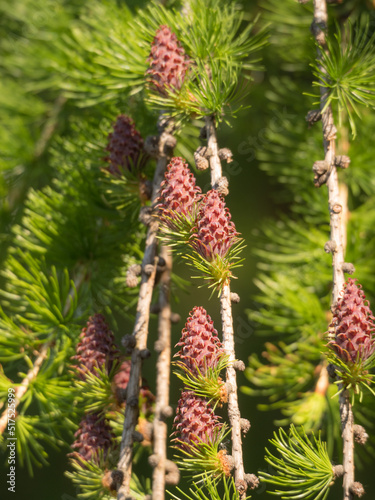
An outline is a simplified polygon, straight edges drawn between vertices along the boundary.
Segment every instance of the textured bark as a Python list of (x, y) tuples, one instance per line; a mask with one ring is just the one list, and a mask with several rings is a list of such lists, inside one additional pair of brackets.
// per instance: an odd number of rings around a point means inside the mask
[[(241, 499), (246, 497), (247, 484), (245, 478), (243, 459), (241, 428), (241, 417), (238, 403), (236, 373), (233, 364), (236, 361), (231, 301), (230, 285), (228, 281), (223, 287), (220, 298), (223, 341), (225, 351), (229, 356), (231, 362), (226, 371), (226, 379), (229, 388), (228, 401), (228, 415), (231, 426), (232, 456), (234, 463), (234, 476), (236, 488), (239, 493)], [(215, 190), (222, 175), (222, 171), (219, 153), (214, 117), (210, 116), (206, 118), (206, 130), (208, 145), (211, 174), (211, 185)]]
[[(157, 245), (157, 234), (159, 227), (158, 218), (152, 218), (148, 229), (142, 266), (141, 281), (134, 329), (132, 334), (136, 340), (136, 344), (132, 353), (130, 378), (127, 388), (127, 401), (125, 411), (125, 419), (122, 437), (118, 469), (122, 471), (124, 476), (123, 482), (118, 491), (118, 500), (124, 500), (130, 495), (130, 484), (132, 469), (133, 447), (134, 431), (138, 421), (139, 408), (138, 407), (142, 360), (139, 353), (147, 347), (147, 343), (151, 301), (155, 280), (157, 259), (156, 255)], [(153, 181), (152, 206), (156, 203), (160, 191), (160, 187), (169, 158), (165, 152), (166, 143), (170, 137), (166, 127), (160, 137), (158, 159)], [(149, 274), (145, 272), (151, 264), (153, 271)]]
[[(343, 269), (346, 234), (344, 227), (343, 213), (346, 217), (346, 208), (342, 204), (346, 196), (340, 196), (338, 176), (335, 164), (336, 144), (336, 131), (331, 106), (329, 106), (323, 111), (327, 101), (328, 89), (320, 86), (320, 108), (322, 112), (323, 138), (325, 160), (329, 166), (327, 182), (331, 232), (332, 252), (333, 286), (332, 293), (332, 309), (336, 304), (340, 293), (343, 289), (345, 281)], [(340, 395), (340, 409), (343, 444), (343, 465), (344, 469), (343, 486), (343, 500), (352, 500), (351, 486), (354, 482), (354, 458), (353, 417), (351, 405), (347, 391), (343, 391)], [(318, 50), (318, 58), (322, 57), (320, 50), (328, 50), (326, 44), (326, 31), (328, 23), (328, 17), (326, 0), (314, 0), (314, 19), (312, 30), (315, 37), (322, 49)]]
[(158, 346), (159, 354), (156, 367), (157, 372), (156, 391), (156, 400), (155, 413), (153, 425), (153, 452), (157, 459), (157, 465), (154, 467), (152, 481), (152, 500), (164, 500), (165, 496), (165, 484), (167, 452), (167, 437), (168, 431), (164, 413), (169, 404), (170, 373), (171, 351), (171, 317), (170, 292), (172, 261), (171, 249), (162, 245), (160, 252), (160, 256), (165, 260), (166, 268), (162, 274), (160, 281), (159, 301)]

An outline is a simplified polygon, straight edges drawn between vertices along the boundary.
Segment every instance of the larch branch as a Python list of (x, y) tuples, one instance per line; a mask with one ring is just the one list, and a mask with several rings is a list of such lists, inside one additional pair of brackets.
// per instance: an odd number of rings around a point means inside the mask
[[(129, 496), (133, 453), (133, 437), (138, 418), (139, 409), (138, 405), (141, 380), (142, 359), (139, 353), (147, 348), (147, 343), (151, 302), (155, 280), (157, 261), (157, 235), (159, 224), (157, 217), (152, 217), (148, 229), (142, 266), (141, 281), (134, 329), (132, 334), (136, 340), (136, 344), (132, 354), (130, 375), (127, 390), (127, 398), (125, 410), (125, 417), (118, 468), (123, 472), (123, 482), (118, 491), (117, 500), (124, 500)], [(152, 206), (154, 206), (159, 195), (161, 185), (169, 158), (165, 151), (166, 144), (170, 137), (169, 130), (171, 124), (165, 124), (164, 131), (160, 134), (158, 159), (153, 181), (152, 198)], [(145, 273), (151, 264), (153, 270), (151, 274)]]
[[(226, 371), (226, 379), (229, 388), (228, 401), (228, 415), (231, 427), (232, 455), (234, 463), (234, 475), (236, 488), (239, 493), (241, 499), (246, 497), (247, 484), (245, 480), (242, 445), (241, 428), (241, 417), (238, 403), (236, 373), (233, 364), (236, 359), (235, 354), (235, 348), (231, 298), (230, 285), (228, 281), (223, 286), (220, 297), (222, 327), (223, 341), (224, 348), (231, 361)], [(211, 184), (214, 189), (222, 175), (221, 161), (218, 154), (219, 150), (217, 139), (215, 123), (213, 115), (206, 118), (206, 132), (210, 154)]]
[[(330, 105), (326, 106), (329, 92), (323, 85), (320, 89), (320, 108), (322, 113), (323, 137), (325, 160), (328, 166), (328, 177), (326, 181), (328, 190), (328, 194), (332, 250), (333, 285), (332, 294), (332, 309), (336, 306), (340, 293), (343, 289), (345, 281), (343, 269), (345, 247), (342, 215), (346, 212), (346, 207), (342, 207), (342, 200), (340, 196), (338, 176), (335, 164), (336, 141), (336, 128), (334, 122), (332, 110)], [(352, 500), (353, 498), (350, 488), (354, 482), (354, 461), (353, 416), (348, 391), (344, 390), (340, 395), (340, 409), (343, 444), (343, 465), (344, 469), (343, 484), (344, 495), (342, 500)], [(328, 51), (326, 41), (326, 31), (328, 23), (328, 17), (326, 0), (314, 0), (314, 18), (312, 29), (315, 38), (321, 48), (318, 49), (318, 59), (321, 59), (321, 51)], [(321, 65), (320, 70), (325, 72)]]
[(155, 412), (153, 426), (153, 452), (157, 459), (157, 463), (153, 470), (152, 485), (152, 500), (164, 500), (165, 496), (165, 484), (167, 452), (167, 435), (168, 431), (166, 421), (166, 411), (169, 407), (170, 370), (171, 356), (171, 317), (170, 292), (172, 261), (172, 255), (169, 247), (162, 246), (159, 254), (165, 263), (165, 269), (161, 276), (159, 284), (159, 310), (157, 350), (159, 354), (156, 367), (156, 399)]

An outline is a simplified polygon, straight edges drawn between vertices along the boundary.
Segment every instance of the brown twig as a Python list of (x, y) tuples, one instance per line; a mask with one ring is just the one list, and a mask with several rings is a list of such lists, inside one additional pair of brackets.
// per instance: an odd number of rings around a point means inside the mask
[[(151, 300), (155, 281), (157, 259), (156, 255), (157, 245), (157, 235), (159, 224), (157, 218), (152, 217), (148, 229), (145, 246), (145, 251), (142, 263), (141, 281), (134, 329), (132, 334), (136, 340), (136, 344), (132, 353), (130, 377), (127, 388), (127, 399), (125, 411), (125, 419), (122, 437), (118, 469), (123, 472), (123, 482), (118, 491), (118, 500), (124, 500), (129, 496), (132, 467), (133, 447), (133, 437), (135, 428), (137, 424), (139, 410), (138, 405), (142, 363), (141, 352), (147, 348), (147, 342)], [(166, 151), (166, 145), (170, 138), (169, 131), (173, 125), (166, 123), (160, 136), (158, 150), (158, 158), (153, 181), (152, 200), (154, 206), (159, 195), (160, 187), (168, 161), (169, 155)], [(151, 265), (152, 273), (145, 272), (150, 269)]]
[[(320, 90), (320, 108), (322, 113), (323, 137), (325, 156), (325, 161), (328, 167), (326, 183), (327, 182), (330, 219), (333, 276), (332, 307), (335, 308), (340, 293), (343, 289), (345, 281), (343, 269), (344, 259), (344, 237), (342, 220), (343, 210), (342, 201), (340, 197), (338, 176), (335, 164), (336, 132), (331, 106), (326, 106), (329, 90), (322, 86)], [(354, 482), (354, 449), (353, 426), (353, 416), (348, 391), (344, 390), (340, 394), (340, 409), (343, 444), (343, 465), (344, 469), (343, 486), (344, 493), (343, 500), (352, 500), (351, 486)], [(326, 41), (326, 31), (328, 23), (328, 17), (326, 0), (314, 0), (314, 20), (312, 26), (312, 31), (316, 40), (321, 47), (318, 51), (318, 59), (321, 59), (321, 51), (328, 51)], [(321, 66), (320, 70), (325, 72)]]
[(152, 500), (164, 500), (165, 496), (166, 463), (167, 457), (167, 425), (165, 421), (169, 407), (170, 368), (171, 356), (171, 318), (170, 291), (172, 260), (170, 247), (162, 246), (159, 254), (165, 263), (165, 269), (160, 277), (159, 288), (159, 309), (158, 332), (157, 350), (159, 354), (156, 367), (157, 374), (156, 387), (156, 399), (155, 412), (153, 426), (153, 453), (157, 459), (157, 463), (153, 470), (152, 485)]
[[(229, 391), (228, 398), (228, 415), (231, 427), (232, 454), (234, 465), (234, 475), (236, 488), (240, 495), (240, 498), (245, 498), (247, 487), (244, 470), (242, 444), (241, 429), (241, 417), (238, 402), (236, 373), (233, 363), (236, 361), (231, 299), (230, 285), (228, 281), (223, 287), (220, 297), (223, 344), (231, 362), (227, 368), (226, 373), (226, 380), (228, 384)], [(219, 180), (222, 176), (222, 171), (220, 159), (214, 117), (210, 116), (206, 118), (206, 130), (208, 146), (210, 153), (211, 184), (214, 189), (217, 185)]]

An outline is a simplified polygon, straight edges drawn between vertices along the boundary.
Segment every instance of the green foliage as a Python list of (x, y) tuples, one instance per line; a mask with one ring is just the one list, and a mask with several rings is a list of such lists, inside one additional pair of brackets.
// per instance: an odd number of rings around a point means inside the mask
[[(188, 492), (184, 492), (179, 488), (176, 490), (182, 495), (182, 498), (172, 493), (170, 496), (176, 500), (183, 500), (181, 499), (192, 500), (239, 500), (239, 493), (235, 487), (234, 478), (220, 478), (220, 480), (214, 478), (206, 473), (200, 482), (193, 482), (192, 488), (191, 486)], [(247, 495), (246, 500), (251, 497)]]
[(305, 499), (323, 500), (327, 498), (330, 486), (334, 478), (333, 468), (328, 455), (325, 443), (321, 441), (320, 436), (316, 438), (313, 434), (310, 441), (303, 429), (300, 434), (292, 424), (288, 435), (282, 428), (269, 442), (275, 446), (278, 456), (273, 455), (267, 448), (265, 460), (275, 469), (276, 474), (261, 472), (259, 474), (263, 482), (274, 485), (275, 489), (271, 493), (284, 499)]
[(86, 372), (84, 380), (76, 379), (75, 382), (75, 386), (77, 390), (77, 400), (80, 407), (87, 413), (105, 413), (109, 411), (116, 405), (116, 401), (112, 386), (114, 373), (118, 370), (118, 365), (115, 363), (109, 375), (105, 366), (103, 365), (101, 369), (95, 367), (96, 373)]
[(203, 374), (197, 367), (197, 373), (195, 373), (188, 368), (183, 362), (176, 362), (175, 364), (179, 370), (174, 372), (182, 381), (185, 388), (192, 391), (198, 396), (208, 399), (208, 402), (212, 404), (214, 410), (217, 405), (222, 406), (223, 402), (226, 402), (226, 392), (225, 385), (219, 374), (229, 365), (229, 356), (223, 354), (218, 361), (217, 366), (209, 368)]
[[(230, 431), (225, 423), (220, 430), (215, 429), (212, 437), (205, 442), (199, 439), (197, 442), (191, 442), (185, 450), (186, 443), (181, 442), (182, 449), (176, 445), (175, 449), (179, 451), (176, 455), (176, 463), (182, 471), (197, 480), (202, 480), (208, 473), (214, 477), (224, 477), (229, 471), (229, 467), (226, 461), (226, 454), (225, 450), (221, 449), (221, 444)], [(178, 438), (174, 440), (178, 445)]]
[(346, 24), (345, 33), (339, 27), (333, 38), (327, 37), (327, 52), (324, 48), (320, 48), (321, 58), (321, 65), (317, 62), (314, 66), (314, 74), (319, 80), (313, 84), (329, 89), (325, 107), (333, 103), (337, 104), (340, 126), (342, 122), (343, 110), (347, 114), (354, 139), (357, 133), (354, 115), (361, 116), (357, 104), (361, 104), (374, 109), (375, 103), (375, 52), (374, 48), (375, 34), (371, 34), (369, 27), (369, 19), (365, 22), (358, 23), (354, 27), (350, 24)]

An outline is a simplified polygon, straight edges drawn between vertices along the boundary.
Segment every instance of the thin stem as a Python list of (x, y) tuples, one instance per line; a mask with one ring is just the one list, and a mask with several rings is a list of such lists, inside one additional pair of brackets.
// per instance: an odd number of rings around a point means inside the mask
[[(242, 445), (241, 428), (240, 422), (241, 417), (238, 403), (236, 373), (233, 364), (236, 359), (231, 300), (230, 284), (228, 282), (223, 285), (220, 297), (223, 343), (225, 351), (229, 356), (231, 362), (227, 368), (226, 373), (226, 380), (229, 388), (228, 401), (228, 415), (231, 426), (232, 456), (234, 463), (234, 474), (236, 487), (241, 499), (246, 497), (247, 484), (245, 480)], [(208, 148), (210, 152), (211, 184), (214, 189), (218, 181), (222, 176), (222, 171), (220, 159), (218, 153), (219, 149), (217, 139), (214, 117), (211, 116), (206, 118), (206, 129), (208, 144)]]
[[(321, 87), (320, 109), (322, 110), (323, 138), (325, 160), (329, 167), (329, 173), (327, 181), (331, 233), (332, 251), (333, 282), (332, 297), (332, 309), (336, 306), (340, 293), (343, 289), (345, 281), (343, 269), (345, 248), (342, 216), (344, 211), (342, 204), (343, 197), (340, 197), (339, 184), (337, 170), (334, 163), (336, 146), (336, 132), (331, 105), (325, 108), (329, 91), (326, 87)], [(343, 486), (343, 500), (352, 500), (353, 498), (350, 488), (354, 481), (354, 462), (353, 417), (351, 405), (347, 391), (343, 391), (340, 395), (340, 409), (343, 444), (343, 465), (344, 469)], [(321, 59), (321, 50), (328, 51), (326, 43), (326, 31), (328, 23), (328, 17), (326, 0), (314, 0), (314, 11), (313, 34), (321, 47), (318, 51), (318, 59)], [(324, 71), (321, 65), (319, 70)]]
[(157, 372), (156, 389), (156, 399), (155, 412), (153, 426), (153, 451), (157, 458), (157, 464), (154, 468), (152, 482), (152, 500), (164, 500), (165, 496), (165, 485), (167, 450), (167, 425), (165, 421), (165, 411), (169, 406), (170, 369), (171, 355), (171, 317), (170, 292), (172, 261), (172, 255), (169, 247), (162, 246), (159, 255), (164, 259), (166, 266), (161, 276), (159, 286), (159, 306), (158, 339), (158, 348), (159, 354), (156, 367)]
[[(147, 348), (147, 343), (151, 301), (155, 280), (157, 260), (156, 254), (157, 246), (157, 234), (159, 227), (158, 219), (153, 217), (150, 223), (146, 238), (145, 251), (142, 263), (142, 274), (134, 329), (132, 334), (136, 340), (136, 344), (132, 353), (130, 377), (127, 388), (127, 400), (125, 410), (125, 417), (118, 468), (124, 475), (123, 482), (118, 491), (118, 500), (124, 500), (129, 496), (133, 453), (133, 434), (138, 421), (139, 406), (138, 407), (142, 360), (140, 353)], [(152, 204), (154, 206), (159, 195), (160, 187), (169, 158), (165, 153), (165, 147), (169, 134), (166, 127), (160, 136), (159, 145), (159, 153), (153, 181)], [(148, 271), (151, 264), (153, 270), (150, 274)]]

